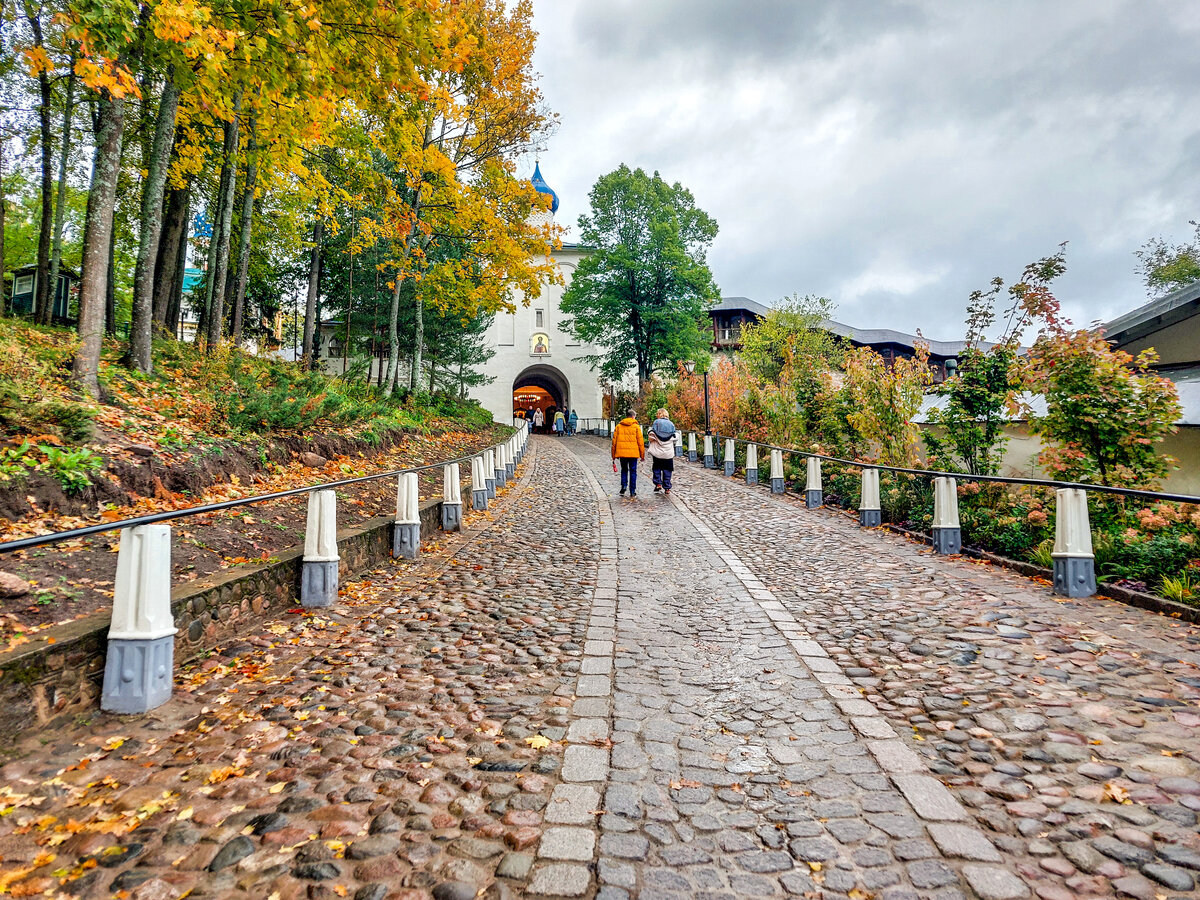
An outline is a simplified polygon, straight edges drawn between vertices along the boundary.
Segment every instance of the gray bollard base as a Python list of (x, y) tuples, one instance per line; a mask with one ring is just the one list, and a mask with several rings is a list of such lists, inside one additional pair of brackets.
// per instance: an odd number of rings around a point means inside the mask
[(784, 478), (771, 478), (771, 494), (785, 494), (785, 482)]
[(487, 498), (490, 500), (496, 499), (496, 484), (494, 478), (485, 478)]
[(513, 480), (515, 473), (515, 463), (506, 463), (506, 480)]
[(393, 530), (393, 545), (392, 554), (393, 558), (416, 559), (419, 553), (420, 535), (420, 523), (394, 523)]
[(452, 532), (461, 530), (462, 518), (462, 503), (447, 503), (443, 502), (441, 507), (442, 513), (442, 519), (441, 523), (443, 531)]
[(689, 462), (695, 463), (697, 460), (697, 451), (689, 450), (688, 453), (688, 458)]
[(174, 650), (174, 634), (152, 639), (110, 639), (108, 643), (101, 698), (101, 710), (121, 714), (145, 713), (161, 705), (170, 699), (173, 690)]
[(472, 490), (472, 508), (476, 511), (486, 511), (488, 507), (488, 499), (486, 490)]
[(932, 531), (932, 542), (935, 553), (943, 555), (950, 555), (959, 554), (962, 549), (961, 528), (947, 527), (934, 527)]
[(710, 455), (705, 455), (703, 464), (704, 468), (709, 469), (715, 468), (714, 456)]
[(332, 606), (337, 596), (339, 580), (338, 575), (339, 562), (335, 560), (325, 561), (310, 561), (306, 560), (302, 562), (301, 577), (301, 606), (308, 608), (320, 608)]
[(1094, 557), (1053, 557), (1053, 582), (1055, 594), (1075, 598), (1089, 597), (1095, 595), (1097, 588), (1094, 561)]
[(823, 505), (823, 490), (806, 490), (806, 507), (810, 509), (818, 508)]
[(728, 477), (732, 477), (735, 473), (735, 462), (726, 460), (724, 464), (724, 474)]
[(506, 483), (507, 479), (506, 470), (504, 467), (495, 469), (495, 475), (494, 480), (497, 487), (503, 487)]
[(861, 527), (880, 527), (882, 523), (881, 512), (879, 509), (867, 510), (859, 509), (859, 522)]
[(745, 475), (745, 483), (748, 485), (758, 485), (758, 469), (747, 469)]

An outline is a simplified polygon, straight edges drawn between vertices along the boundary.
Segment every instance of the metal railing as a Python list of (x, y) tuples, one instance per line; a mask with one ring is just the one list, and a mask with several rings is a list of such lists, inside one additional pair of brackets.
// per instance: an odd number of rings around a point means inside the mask
[[(732, 438), (736, 444), (744, 445), (753, 444), (765, 450), (778, 450), (786, 454), (832, 462), (855, 468), (868, 468), (930, 478), (947, 477), (962, 481), (999, 483), (1059, 489), (1074, 489), (1147, 499), (1156, 502), (1176, 502), (1200, 504), (1200, 496), (1141, 489), (1135, 489), (1081, 482), (1074, 482), (1006, 476), (978, 475), (967, 473), (929, 469), (891, 466), (869, 461), (853, 460), (738, 438)], [(724, 461), (724, 441), (729, 437), (713, 434), (714, 457), (719, 456)], [(697, 433), (697, 442), (701, 441), (703, 436)]]
[(48, 534), (31, 536), (0, 543), (0, 555), (83, 537), (134, 527), (194, 516), (296, 496), (389, 478), (395, 478), (402, 474), (417, 473), (443, 468), (448, 465), (467, 462), (482, 453), (500, 446), (503, 441), (471, 454), (426, 465), (391, 470), (384, 472), (236, 499), (106, 522)]
[[(688, 433), (688, 456), (708, 468), (721, 469), (731, 477), (737, 469), (737, 446), (754, 447), (755, 467), (743, 467), (748, 485), (758, 483), (758, 448), (769, 452), (771, 493), (786, 494), (786, 468), (783, 461), (785, 455), (807, 459), (807, 480), (804, 493), (808, 508), (825, 506), (821, 462), (830, 462), (850, 470), (860, 470), (862, 481), (858, 506), (860, 526), (875, 527), (883, 524), (879, 472), (888, 472), (932, 481), (933, 507), (931, 534), (934, 552), (947, 555), (963, 552), (962, 533), (959, 519), (957, 481), (1002, 484), (1055, 490), (1055, 511), (1053, 549), (1050, 553), (1055, 593), (1077, 598), (1093, 596), (1098, 590), (1088, 505), (1088, 494), (1102, 494), (1153, 502), (1200, 503), (1200, 496), (1179, 493), (1025, 477), (976, 474), (881, 464), (864, 460), (850, 459), (721, 435), (701, 436), (694, 432)], [(699, 440), (706, 442), (702, 451), (698, 448)], [(727, 443), (733, 447), (732, 460), (728, 451)]]

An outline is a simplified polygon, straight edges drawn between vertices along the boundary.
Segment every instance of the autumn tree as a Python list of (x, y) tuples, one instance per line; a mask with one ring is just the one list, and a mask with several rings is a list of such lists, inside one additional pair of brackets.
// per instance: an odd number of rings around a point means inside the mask
[[(998, 475), (1007, 440), (1002, 428), (1018, 411), (1017, 391), (1020, 381), (1017, 362), (1021, 339), (1027, 327), (1054, 304), (1050, 284), (1065, 271), (1065, 243), (1055, 253), (1026, 266), (1020, 279), (1005, 289), (1003, 278), (993, 278), (986, 290), (974, 290), (968, 298), (965, 348), (958, 358), (958, 370), (930, 393), (946, 398), (942, 404), (930, 410), (928, 424), (942, 427), (942, 434), (926, 430), (922, 436), (935, 465), (961, 469), (970, 474)], [(1002, 315), (1003, 330), (994, 344), (985, 340), (997, 323), (997, 310), (1001, 296), (1007, 297)]]
[[(1158, 356), (1153, 349), (1144, 350), (1135, 357), (1110, 345), (1100, 328), (1077, 329), (1062, 315), (1059, 304), (1045, 283), (1021, 297), (1021, 314), (1040, 325), (1039, 334), (1022, 365), (1024, 387), (1045, 397), (1046, 413), (1030, 415), (1030, 431), (1041, 436), (1045, 445), (1038, 460), (1055, 478), (1117, 486), (1153, 489), (1174, 465), (1174, 459), (1160, 454), (1156, 445), (1174, 430), (1182, 411), (1174, 383), (1152, 370)], [(1066, 270), (1062, 248), (1051, 260), (1057, 274)]]
[(599, 345), (605, 351), (591, 360), (605, 377), (619, 381), (632, 366), (643, 383), (655, 372), (707, 350), (707, 340), (701, 329), (707, 303), (719, 294), (705, 258), (718, 229), (715, 220), (697, 206), (691, 192), (678, 183), (669, 184), (658, 174), (622, 166), (597, 180), (590, 193), (591, 214), (579, 217), (582, 241), (593, 249), (577, 270), (561, 302), (565, 328), (583, 342)]
[(915, 463), (919, 428), (915, 420), (922, 406), (926, 387), (933, 379), (928, 364), (928, 345), (918, 340), (913, 358), (897, 357), (889, 364), (870, 347), (855, 347), (845, 355), (845, 390), (853, 405), (847, 417), (851, 425), (873, 446), (874, 454), (883, 464), (897, 466), (911, 466)]

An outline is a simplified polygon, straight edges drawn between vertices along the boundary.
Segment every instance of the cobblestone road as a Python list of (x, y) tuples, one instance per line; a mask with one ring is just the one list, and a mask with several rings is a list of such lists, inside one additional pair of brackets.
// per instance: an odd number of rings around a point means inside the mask
[[(854, 522), (832, 511), (815, 511), (691, 466), (675, 499), (704, 520), (838, 664), (858, 697), (881, 712), (911, 750), (959, 799), (1011, 870), (1044, 900), (1097, 896), (1194, 897), (1200, 868), (1200, 628), (1102, 599), (1055, 599), (1046, 587), (1004, 570), (963, 560), (938, 559), (924, 548), (887, 532), (860, 530)], [(932, 826), (925, 826), (934, 842), (951, 856), (955, 851)]]
[(338, 898), (412, 900), (512, 897), (527, 879), (542, 832), (543, 810), (556, 783), (597, 569), (598, 540), (595, 498), (570, 455), (549, 445), (525, 461), (523, 481), (502, 491), (498, 509), (468, 516), (466, 531), (427, 551), (419, 563), (390, 565), (348, 586), (332, 611), (293, 616), (181, 673), (175, 699), (147, 719), (99, 717), (83, 728), (33, 739), (25, 757), (4, 766), (0, 802), (0, 895), (156, 898)]
[(1192, 627), (1103, 600), (1055, 601), (1044, 587), (993, 567), (934, 557), (915, 544), (689, 466), (678, 465), (675, 497), (619, 498), (606, 447), (593, 439), (535, 438), (519, 480), (489, 513), (469, 515), (464, 532), (429, 547), (417, 563), (389, 565), (348, 586), (332, 612), (289, 616), (185, 671), (173, 702), (144, 720), (97, 716), (77, 729), (35, 737), (0, 773), (0, 894), (92, 897), (410, 900), (523, 897), (678, 898), (689, 897), (938, 898), (1197, 897), (1200, 794), (1200, 634)]

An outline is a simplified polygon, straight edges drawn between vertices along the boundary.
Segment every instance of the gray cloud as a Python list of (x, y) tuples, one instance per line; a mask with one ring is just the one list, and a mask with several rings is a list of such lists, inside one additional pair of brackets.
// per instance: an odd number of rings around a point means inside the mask
[(598, 176), (624, 161), (685, 183), (722, 227), (709, 260), (723, 291), (769, 302), (792, 292), (825, 294), (840, 303), (840, 318), (858, 325), (883, 325), (949, 339), (959, 334), (966, 295), (998, 274), (1010, 280), (1029, 262), (1069, 239), (1069, 270), (1058, 286), (1059, 298), (1078, 323), (1111, 317), (1145, 300), (1132, 252), (1152, 234), (1183, 239), (1197, 214), (1200, 57), (1196, 53), (1200, 6), (1140, 0), (1072, 0), (949, 4), (942, 2), (723, 2), (719, 0), (535, 0), (543, 91), (563, 122), (542, 160), (544, 174), (563, 199), (558, 220), (571, 224), (587, 207), (587, 191)]

